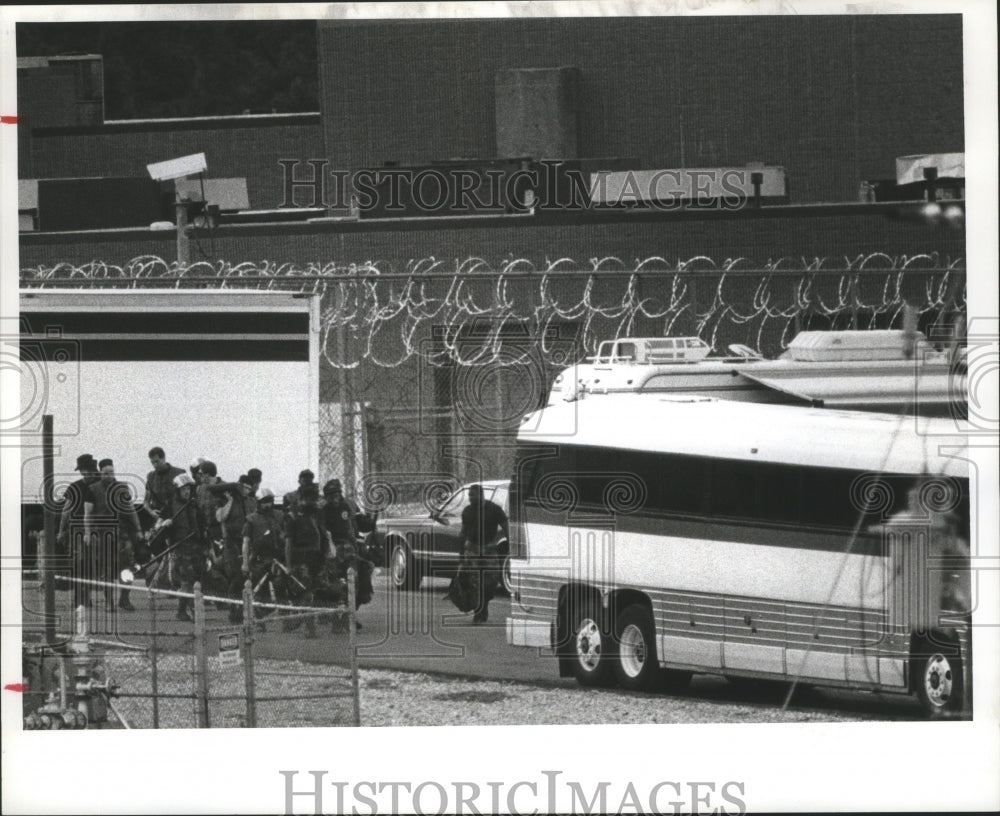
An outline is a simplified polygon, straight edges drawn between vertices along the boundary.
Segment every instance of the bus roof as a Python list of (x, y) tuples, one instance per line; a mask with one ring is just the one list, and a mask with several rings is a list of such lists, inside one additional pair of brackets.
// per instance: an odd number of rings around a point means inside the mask
[(887, 414), (727, 401), (695, 395), (611, 394), (598, 399), (553, 404), (525, 418), (518, 436), (520, 442), (566, 444), (658, 452), (897, 473), (939, 473), (959, 477), (967, 477), (966, 442), (953, 421)]

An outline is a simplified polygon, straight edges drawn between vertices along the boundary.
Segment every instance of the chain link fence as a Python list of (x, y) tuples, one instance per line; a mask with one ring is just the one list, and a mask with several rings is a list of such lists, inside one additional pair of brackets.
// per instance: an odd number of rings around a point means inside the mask
[[(135, 610), (125, 618), (101, 605), (80, 607), (71, 614), (62, 603), (57, 613), (74, 619), (73, 631), (59, 633), (55, 644), (43, 644), (30, 628), (26, 631), (23, 651), (25, 729), (48, 730), (63, 728), (129, 728), (322, 727), (360, 724), (360, 698), (352, 585), (347, 607), (307, 607), (255, 602), (253, 588), (247, 583), (241, 600), (204, 596), (198, 584), (193, 594), (130, 585)], [(339, 652), (337, 665), (307, 665), (294, 660), (258, 657), (260, 651), (287, 637), (287, 631), (306, 619), (330, 624), (339, 635), (332, 649)], [(86, 584), (93, 590), (130, 588), (125, 585), (57, 576), (61, 582)], [(178, 621), (174, 613), (180, 598), (193, 604), (194, 623)], [(239, 623), (228, 623), (228, 610), (236, 604), (243, 612)], [(24, 588), (29, 597), (36, 584), (28, 581)]]
[(340, 477), (348, 494), (360, 497), (362, 478), (371, 473), (419, 474), (449, 472), (460, 482), (509, 476), (513, 441), (522, 416), (542, 406), (557, 371), (594, 353), (599, 342), (623, 336), (698, 336), (720, 354), (736, 343), (772, 358), (803, 330), (900, 328), (907, 306), (917, 313), (918, 328), (939, 345), (954, 334), (966, 311), (965, 260), (935, 253), (910, 255), (877, 251), (855, 257), (693, 258), (593, 258), (583, 264), (564, 257), (541, 264), (512, 255), (498, 264), (479, 259), (412, 259), (400, 270), (385, 262), (303, 265), (220, 261), (183, 265), (144, 255), (119, 268), (98, 262), (21, 270), (24, 287), (282, 289), (320, 296), (320, 478)]

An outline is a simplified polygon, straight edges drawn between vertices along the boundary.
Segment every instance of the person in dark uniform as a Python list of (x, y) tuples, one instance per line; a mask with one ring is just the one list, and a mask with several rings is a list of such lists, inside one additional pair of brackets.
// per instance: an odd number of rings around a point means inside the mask
[[(106, 458), (99, 461), (100, 479), (89, 488), (93, 501), (93, 527), (98, 534), (101, 581), (118, 582), (121, 569), (126, 565), (132, 565), (135, 560), (134, 550), (141, 534), (141, 527), (128, 485), (116, 479), (113, 460)], [(134, 611), (129, 595), (129, 590), (123, 587), (120, 591), (117, 607), (126, 611)], [(114, 608), (112, 588), (106, 587), (105, 592), (108, 608)]]
[[(202, 582), (205, 572), (207, 553), (202, 522), (194, 495), (195, 481), (190, 475), (183, 473), (175, 477), (170, 517), (163, 523), (170, 528), (170, 544), (175, 547), (169, 555), (170, 584), (178, 591), (193, 594), (195, 582)], [(193, 602), (191, 598), (183, 597), (178, 599), (177, 620), (192, 621)]]
[[(247, 518), (257, 506), (250, 497), (251, 488), (247, 475), (241, 475), (237, 483), (220, 483), (209, 486), (210, 493), (225, 499), (225, 503), (217, 512), (216, 517), (220, 524), (223, 537), (223, 561), (229, 597), (235, 599), (242, 598), (243, 569), (242, 560), (244, 527)], [(235, 623), (242, 621), (242, 609), (234, 605), (230, 609), (230, 622)]]
[[(300, 487), (296, 510), (285, 525), (285, 563), (291, 574), (305, 589), (292, 589), (298, 585), (289, 580), (289, 589), (299, 604), (312, 605), (315, 590), (320, 587), (322, 574), (330, 547), (329, 533), (325, 529), (319, 514), (319, 489), (315, 484)], [(306, 620), (307, 637), (316, 637), (315, 620), (309, 616)], [(287, 631), (298, 627), (296, 623), (285, 627)]]
[[(154, 530), (162, 526), (162, 521), (169, 517), (174, 489), (173, 479), (186, 472), (182, 469), (174, 466), (167, 462), (163, 448), (157, 446), (150, 449), (148, 456), (153, 469), (147, 475), (143, 508), (155, 521)], [(148, 556), (158, 555), (166, 546), (166, 536), (154, 534), (150, 540), (151, 551), (140, 560), (148, 560)], [(162, 573), (154, 573), (154, 579)]]
[[(75, 470), (79, 472), (81, 478), (71, 483), (67, 488), (64, 496), (57, 541), (72, 559), (72, 574), (75, 578), (93, 580), (96, 576), (94, 565), (95, 558), (89, 534), (88, 524), (93, 505), (90, 487), (100, 480), (97, 460), (90, 454), (82, 454), (77, 458)], [(90, 605), (90, 586), (75, 582), (72, 587), (74, 608), (83, 605)]]
[[(355, 603), (357, 607), (370, 602), (373, 596), (372, 574), (375, 566), (358, 550), (359, 526), (367, 526), (371, 519), (362, 513), (354, 502), (343, 496), (341, 481), (335, 478), (329, 480), (324, 486), (323, 490), (325, 502), (323, 508), (324, 525), (330, 534), (335, 550), (333, 571), (337, 579), (346, 583), (349, 568), (354, 567), (356, 571)], [(361, 628), (360, 623), (356, 622), (357, 628)]]
[(315, 475), (310, 469), (305, 469), (300, 472), (298, 476), (298, 487), (295, 491), (285, 494), (283, 503), (286, 514), (295, 514), (300, 495), (303, 489), (311, 490), (315, 489), (318, 495), (319, 486), (315, 481)]
[(248, 516), (244, 525), (242, 551), (242, 573), (245, 578), (249, 578), (254, 586), (269, 572), (273, 571), (274, 561), (282, 559), (284, 555), (284, 531), (283, 516), (275, 509), (274, 492), (267, 488), (263, 488), (260, 493), (257, 510)]
[(262, 471), (258, 468), (252, 468), (247, 471), (247, 476), (252, 489), (251, 494), (256, 498), (262, 483)]
[(208, 459), (199, 465), (197, 484), (195, 491), (195, 500), (198, 507), (203, 529), (209, 539), (222, 539), (221, 526), (217, 520), (215, 512), (219, 505), (217, 498), (211, 490), (212, 486), (220, 484), (222, 480), (218, 477), (216, 464)]
[(173, 466), (166, 460), (164, 450), (160, 447), (155, 447), (149, 450), (148, 458), (153, 468), (148, 474), (146, 481), (146, 493), (143, 506), (154, 518), (159, 519), (168, 515), (174, 490), (174, 478), (185, 473), (183, 469)]
[[(223, 481), (218, 475), (217, 467), (214, 462), (207, 460), (200, 465), (198, 485), (195, 489), (195, 498), (206, 542), (206, 550), (209, 562), (202, 585), (206, 594), (221, 597), (228, 594), (230, 582), (226, 572), (223, 524), (217, 519), (217, 511), (226, 504), (228, 498), (224, 491), (220, 492), (213, 491), (215, 487), (221, 485)], [(228, 610), (228, 605), (216, 602), (217, 609)]]
[(477, 484), (469, 487), (469, 505), (461, 512), (463, 551), (461, 558), (463, 565), (475, 571), (479, 579), (479, 602), (474, 612), (473, 623), (485, 623), (488, 619), (488, 605), (501, 581), (501, 563), (496, 544), (498, 530), (509, 538), (509, 528), (507, 516), (497, 504), (484, 498), (481, 486)]

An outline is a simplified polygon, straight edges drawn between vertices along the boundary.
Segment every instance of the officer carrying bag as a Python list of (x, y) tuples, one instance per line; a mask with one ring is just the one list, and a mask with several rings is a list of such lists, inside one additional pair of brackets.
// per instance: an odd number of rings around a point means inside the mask
[(479, 572), (465, 564), (461, 564), (458, 571), (453, 577), (447, 593), (445, 597), (453, 603), (460, 612), (469, 612), (475, 609), (479, 604), (480, 586)]

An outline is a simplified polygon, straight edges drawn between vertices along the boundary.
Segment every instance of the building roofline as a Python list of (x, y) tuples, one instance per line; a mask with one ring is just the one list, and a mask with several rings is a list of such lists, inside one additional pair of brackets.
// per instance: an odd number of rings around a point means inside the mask
[(34, 128), (31, 134), (35, 138), (76, 135), (101, 135), (131, 132), (152, 132), (186, 130), (253, 128), (298, 125), (321, 125), (321, 114), (316, 112), (250, 114), (216, 116), (109, 120), (99, 125), (44, 127)]
[[(570, 211), (541, 210), (531, 214), (509, 214), (414, 218), (378, 218), (324, 217), (293, 221), (255, 221), (244, 223), (223, 223), (212, 232), (213, 237), (237, 238), (245, 236), (316, 235), (352, 232), (419, 232), (449, 229), (518, 228), (565, 226), (592, 226), (604, 224), (632, 224), (698, 221), (741, 221), (761, 219), (843, 217), (874, 217), (905, 221), (919, 215), (926, 201), (873, 203), (857, 202), (755, 206), (751, 204), (740, 209), (689, 207), (669, 211), (608, 208)], [(18, 234), (21, 246), (74, 243), (150, 240), (175, 240), (174, 230), (151, 230), (145, 226), (102, 230), (70, 231), (25, 231)], [(301, 214), (315, 214), (318, 208), (297, 208)], [(965, 209), (964, 199), (944, 202)], [(207, 237), (207, 231), (197, 230), (199, 237)], [(924, 223), (920, 228), (929, 229)]]

